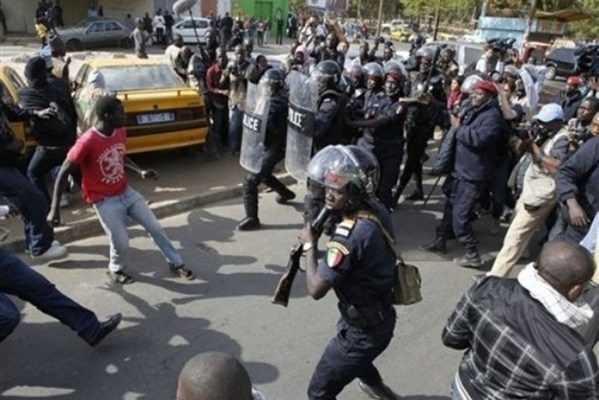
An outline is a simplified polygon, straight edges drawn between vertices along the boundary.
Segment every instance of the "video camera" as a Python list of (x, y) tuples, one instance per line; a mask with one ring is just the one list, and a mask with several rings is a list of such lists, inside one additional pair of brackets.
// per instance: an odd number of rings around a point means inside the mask
[(593, 77), (599, 77), (599, 45), (589, 45), (580, 48), (575, 51), (575, 73)]
[(550, 132), (542, 126), (542, 124), (536, 121), (532, 122), (528, 122), (521, 124), (514, 129), (517, 136), (521, 139), (525, 141), (533, 140), (540, 147), (550, 136)]
[(495, 52), (499, 53), (503, 58), (507, 53), (508, 51), (512, 49), (516, 39), (510, 38), (504, 38), (502, 39), (491, 39), (487, 41), (487, 45)]

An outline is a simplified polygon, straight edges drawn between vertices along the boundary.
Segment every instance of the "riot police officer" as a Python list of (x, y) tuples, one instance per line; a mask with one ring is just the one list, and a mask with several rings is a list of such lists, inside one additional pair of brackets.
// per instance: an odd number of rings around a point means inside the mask
[(444, 83), (444, 87), (447, 94), (452, 80), (458, 76), (459, 72), (459, 66), (455, 59), (456, 51), (450, 47), (446, 47), (441, 50), (437, 64), (438, 68), (443, 75)]
[[(295, 194), (273, 175), (273, 170), (276, 164), (284, 158), (285, 150), (285, 136), (288, 107), (288, 100), (285, 93), (285, 73), (279, 69), (271, 68), (265, 72), (261, 79), (257, 90), (261, 94), (253, 98), (248, 91), (248, 100), (256, 102), (250, 113), (247, 109), (244, 118), (244, 135), (242, 147), (241, 162), (244, 167), (252, 172), (246, 176), (243, 188), (243, 196), (246, 218), (238, 224), (238, 229), (243, 231), (259, 229), (261, 225), (258, 216), (258, 185), (263, 182), (277, 193), (277, 202), (283, 204), (295, 198)], [(259, 142), (248, 142), (248, 135), (253, 138), (259, 137)], [(248, 101), (248, 108), (253, 107)], [(266, 124), (263, 128), (259, 124)]]
[(308, 225), (300, 235), (306, 254), (307, 292), (316, 300), (323, 298), (332, 287), (339, 300), (338, 307), (342, 316), (337, 324), (338, 333), (328, 344), (312, 376), (308, 390), (309, 400), (335, 399), (345, 386), (358, 377), (361, 389), (373, 399), (393, 400), (399, 398), (383, 381), (373, 362), (388, 346), (392, 338), (396, 320), (392, 297), (396, 256), (392, 247), (393, 237), (393, 227), (390, 215), (375, 197), (379, 169), (376, 160), (368, 151), (356, 146), (331, 146), (324, 149), (313, 158), (308, 169), (310, 178), (323, 184), (326, 188), (326, 207), (343, 215), (343, 221), (339, 224), (327, 245), (326, 259), (318, 261), (318, 237)]
[(350, 122), (350, 126), (358, 127), (363, 129), (363, 136), (358, 140), (359, 145), (373, 152), (379, 163), (381, 175), (377, 193), (382, 203), (389, 209), (393, 207), (392, 198), (392, 190), (397, 181), (400, 167), (403, 156), (403, 122), (405, 115), (398, 101), (402, 95), (404, 77), (398, 69), (390, 70), (386, 77), (380, 64), (372, 63), (365, 66), (368, 82), (368, 88), (364, 119)]
[(445, 128), (449, 126), (448, 117), (444, 111), (446, 102), (442, 74), (434, 67), (435, 49), (426, 47), (419, 50), (420, 64), (419, 71), (411, 73), (412, 87), (412, 96), (420, 99), (411, 103), (408, 107), (406, 120), (407, 160), (397, 189), (394, 196), (395, 204), (413, 176), (415, 180), (415, 190), (406, 199), (414, 201), (423, 199), (422, 171), (427, 144), (434, 134), (435, 126), (439, 125)]
[[(338, 86), (341, 75), (341, 69), (337, 63), (331, 60), (325, 60), (318, 64), (311, 78), (317, 87), (318, 97), (314, 123), (312, 153), (315, 153), (329, 145), (336, 144), (348, 144), (352, 139), (347, 131), (345, 113), (348, 100), (346, 95), (339, 90)], [(309, 182), (307, 195), (305, 199), (306, 211), (305, 216), (307, 221), (313, 221), (324, 202), (324, 189), (314, 182)]]

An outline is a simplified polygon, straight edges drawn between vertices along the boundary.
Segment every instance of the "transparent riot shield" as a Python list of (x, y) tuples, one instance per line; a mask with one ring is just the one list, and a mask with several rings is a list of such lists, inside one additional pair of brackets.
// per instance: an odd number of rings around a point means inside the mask
[(307, 174), (307, 167), (310, 161), (312, 154), (313, 137), (315, 117), (317, 111), (318, 93), (316, 82), (308, 77), (296, 71), (291, 71), (287, 78), (287, 84), (289, 91), (289, 105), (287, 131), (287, 138), (285, 160), (285, 165), (288, 172), (296, 179), (300, 181), (305, 181)]
[(266, 130), (271, 98), (271, 92), (268, 83), (264, 81), (261, 81), (257, 84), (248, 83), (247, 94), (242, 126), (243, 126), (241, 150), (240, 153), (240, 165), (246, 170), (252, 173), (257, 173), (261, 170), (265, 154), (265, 142)]

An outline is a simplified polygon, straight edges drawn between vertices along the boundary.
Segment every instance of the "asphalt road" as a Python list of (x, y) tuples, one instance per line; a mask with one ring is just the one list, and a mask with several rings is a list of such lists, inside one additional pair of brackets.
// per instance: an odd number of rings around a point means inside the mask
[[(333, 293), (319, 303), (306, 298), (304, 276), (298, 278), (288, 310), (270, 303), (273, 289), (286, 263), (288, 252), (301, 226), (300, 201), (286, 207), (274, 203), (274, 194), (261, 195), (262, 232), (239, 233), (233, 229), (244, 213), (239, 201), (227, 202), (163, 220), (163, 224), (190, 267), (196, 271), (198, 279), (192, 282), (181, 282), (171, 278), (158, 251), (138, 227), (131, 228), (131, 271), (139, 282), (124, 288), (116, 288), (107, 283), (105, 272), (108, 250), (106, 238), (102, 236), (69, 244), (70, 259), (37, 268), (63, 291), (104, 317), (117, 311), (124, 313), (124, 322), (118, 330), (96, 349), (91, 349), (65, 327), (27, 304), (18, 303), (24, 320), (11, 337), (0, 345), (0, 399), (36, 398), (104, 400), (109, 399), (166, 399), (174, 397), (177, 375), (184, 362), (195, 354), (210, 351), (223, 351), (240, 357), (247, 367), (256, 386), (271, 399), (304, 400), (308, 381), (323, 348), (334, 333), (337, 314)], [(410, 399), (447, 399), (451, 379), (460, 358), (459, 352), (444, 348), (439, 340), (442, 327), (462, 292), (469, 286), (476, 271), (460, 269), (448, 261), (461, 250), (443, 259), (414, 250), (431, 236), (438, 217), (436, 197), (430, 207), (404, 206), (395, 216), (399, 241), (407, 259), (421, 267), (424, 280), (424, 301), (418, 305), (398, 308), (399, 320), (391, 347), (376, 362), (388, 384)], [(353, 383), (339, 397), (343, 400), (366, 399)], [(486, 250), (491, 249), (497, 240), (482, 233)]]

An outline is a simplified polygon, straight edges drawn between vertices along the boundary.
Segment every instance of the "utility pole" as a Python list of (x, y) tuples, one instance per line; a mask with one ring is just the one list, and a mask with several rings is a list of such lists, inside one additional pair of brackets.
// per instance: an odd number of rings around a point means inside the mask
[(382, 32), (381, 27), (382, 29), (382, 17), (384, 0), (379, 0), (378, 20), (377, 27), (377, 36), (381, 37)]
[(440, 0), (437, 0), (436, 8), (435, 13), (435, 18), (433, 36), (433, 41), (436, 41), (437, 39), (439, 26), (440, 20)]
[(527, 19), (527, 27), (525, 33), (523, 42), (524, 42), (528, 41), (530, 34), (532, 30), (532, 25), (535, 17), (538, 4), (538, 0), (530, 0), (531, 6), (530, 4), (530, 8)]

